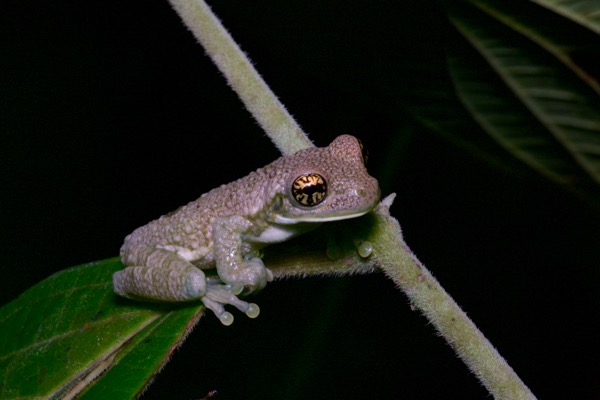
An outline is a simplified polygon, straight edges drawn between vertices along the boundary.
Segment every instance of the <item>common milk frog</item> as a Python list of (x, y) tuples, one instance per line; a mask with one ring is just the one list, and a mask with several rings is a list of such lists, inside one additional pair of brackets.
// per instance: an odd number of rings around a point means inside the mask
[[(307, 149), (282, 157), (245, 177), (205, 193), (198, 199), (137, 229), (126, 237), (119, 255), (126, 268), (113, 274), (114, 291), (119, 295), (133, 299), (175, 302), (200, 300), (226, 325), (233, 323), (233, 316), (223, 308), (231, 304), (251, 317), (256, 317), (260, 311), (257, 305), (240, 300), (237, 296), (262, 289), (274, 276), (258, 256), (258, 250), (267, 244), (281, 242), (308, 231), (321, 223), (362, 216), (373, 209), (379, 200), (380, 194), (377, 180), (369, 175), (365, 167), (361, 142), (353, 136), (343, 135), (336, 138), (328, 147)], [(215, 268), (219, 278), (207, 279), (202, 270)]]

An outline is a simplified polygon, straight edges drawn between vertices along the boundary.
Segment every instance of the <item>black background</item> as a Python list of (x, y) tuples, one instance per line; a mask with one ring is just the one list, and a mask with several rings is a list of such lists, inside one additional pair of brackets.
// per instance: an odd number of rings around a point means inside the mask
[[(274, 90), (318, 146), (324, 146), (340, 133), (354, 133), (366, 142), (371, 154), (369, 170), (380, 179), (383, 194), (398, 193), (392, 212), (400, 222), (409, 245), (540, 398), (584, 398), (599, 393), (597, 360), (598, 280), (600, 230), (598, 212), (523, 168), (519, 175), (492, 167), (417, 125), (409, 115), (407, 105), (422, 100), (414, 76), (424, 72), (419, 67), (426, 64), (432, 81), (446, 82), (443, 46), (450, 30), (437, 2), (286, 1), (212, 2), (213, 7)], [(3, 2), (0, 6), (0, 160), (1, 172), (0, 301), (4, 304), (35, 283), (66, 267), (116, 256), (124, 236), (137, 227), (198, 197), (201, 193), (275, 160), (278, 154), (165, 1), (89, 2)], [(275, 283), (254, 298), (263, 311), (256, 321), (237, 316), (235, 324), (227, 329), (211, 316), (203, 320), (143, 398), (193, 399), (217, 388), (220, 398), (481, 399), (488, 395), (424, 318), (411, 311), (406, 299), (381, 273), (360, 277), (295, 280)]]

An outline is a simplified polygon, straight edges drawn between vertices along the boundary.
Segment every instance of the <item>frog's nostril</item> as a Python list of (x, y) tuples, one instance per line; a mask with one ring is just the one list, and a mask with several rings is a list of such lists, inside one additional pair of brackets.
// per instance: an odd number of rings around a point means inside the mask
[(357, 195), (360, 197), (365, 197), (366, 195), (366, 193), (364, 189), (360, 189), (357, 191)]

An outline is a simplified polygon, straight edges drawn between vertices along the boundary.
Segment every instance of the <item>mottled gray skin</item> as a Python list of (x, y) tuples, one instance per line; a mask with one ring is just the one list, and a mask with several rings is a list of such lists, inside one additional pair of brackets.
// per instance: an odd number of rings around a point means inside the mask
[[(258, 315), (258, 307), (240, 300), (235, 296), (243, 290), (247, 293), (263, 288), (273, 276), (257, 255), (257, 250), (269, 243), (280, 242), (307, 231), (323, 222), (356, 217), (365, 214), (377, 204), (380, 195), (377, 181), (369, 175), (364, 165), (360, 142), (352, 136), (342, 134), (326, 148), (311, 148), (283, 157), (245, 177), (204, 194), (198, 199), (136, 230), (126, 237), (120, 253), (123, 262), (128, 268), (113, 274), (114, 291), (124, 297), (162, 301), (187, 301), (199, 299), (219, 317), (224, 324), (230, 324), (233, 318), (222, 306), (232, 304), (252, 317)], [(317, 173), (328, 183), (326, 197), (321, 203), (313, 206), (302, 205), (293, 197), (292, 186), (297, 177)], [(207, 282), (202, 269), (216, 268), (221, 282)]]

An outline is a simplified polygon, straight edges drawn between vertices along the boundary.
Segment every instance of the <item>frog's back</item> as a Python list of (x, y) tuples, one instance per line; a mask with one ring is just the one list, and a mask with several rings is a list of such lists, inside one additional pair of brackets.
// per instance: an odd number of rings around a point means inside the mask
[(222, 185), (204, 194), (199, 198), (137, 229), (125, 238), (125, 242), (121, 252), (141, 245), (150, 246), (163, 246), (170, 245), (192, 247), (212, 247), (212, 225), (216, 218), (234, 215), (238, 215), (250, 218), (255, 218), (263, 212), (269, 205), (276, 193), (282, 191), (285, 183), (284, 172), (287, 163), (283, 157), (270, 164), (253, 172), (246, 176), (228, 184)]
[[(200, 255), (199, 248), (212, 249), (212, 229), (214, 221), (220, 217), (237, 215), (250, 220), (254, 226), (253, 235), (260, 235), (260, 230), (267, 227), (266, 215), (279, 194), (285, 194), (291, 174), (297, 175), (315, 170), (320, 170), (335, 175), (332, 187), (339, 181), (341, 186), (345, 181), (355, 179), (356, 163), (360, 164), (358, 171), (368, 176), (361, 161), (344, 162), (346, 148), (354, 146), (354, 158), (361, 158), (356, 139), (350, 136), (341, 136), (336, 139), (329, 148), (309, 148), (287, 156), (282, 157), (242, 178), (209, 191), (196, 200), (139, 228), (127, 237), (120, 253), (142, 246), (153, 246), (190, 249)], [(336, 199), (331, 199), (329, 207), (335, 209), (341, 207)], [(333, 191), (347, 191), (349, 188), (341, 187)]]

